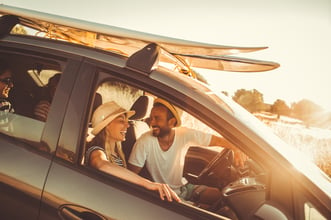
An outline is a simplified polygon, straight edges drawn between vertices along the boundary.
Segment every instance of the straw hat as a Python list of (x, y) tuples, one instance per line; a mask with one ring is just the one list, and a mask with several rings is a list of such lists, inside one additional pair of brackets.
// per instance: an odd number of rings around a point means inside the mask
[(166, 101), (160, 98), (158, 98), (154, 100), (154, 104), (157, 103), (159, 103), (163, 105), (171, 111), (175, 118), (177, 122), (175, 127), (179, 127), (181, 124), (181, 119), (182, 111), (179, 109), (173, 106), (173, 105)]
[(93, 127), (91, 134), (96, 135), (104, 128), (113, 120), (122, 114), (126, 113), (128, 118), (135, 114), (135, 111), (129, 111), (123, 108), (116, 103), (117, 102), (111, 101), (113, 102), (108, 102), (101, 105), (97, 108), (93, 114), (92, 119), (92, 129)]

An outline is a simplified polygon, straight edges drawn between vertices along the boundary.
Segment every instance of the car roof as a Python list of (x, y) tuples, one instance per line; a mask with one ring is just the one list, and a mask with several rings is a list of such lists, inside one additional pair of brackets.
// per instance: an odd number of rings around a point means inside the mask
[(66, 41), (87, 46), (110, 51), (129, 57), (136, 52), (151, 43), (156, 43), (165, 53), (170, 54), (172, 58), (161, 59), (161, 61), (168, 62), (178, 62), (189, 69), (194, 67), (218, 70), (242, 72), (256, 72), (272, 70), (279, 67), (279, 64), (274, 62), (240, 58), (226, 55), (233, 54), (251, 52), (265, 49), (268, 47), (247, 47), (227, 46), (203, 43), (178, 39), (150, 34), (92, 22), (30, 10), (0, 4), (0, 14), (5, 15), (14, 15), (18, 23), (22, 25), (33, 29), (40, 33), (44, 33), (43, 37)]

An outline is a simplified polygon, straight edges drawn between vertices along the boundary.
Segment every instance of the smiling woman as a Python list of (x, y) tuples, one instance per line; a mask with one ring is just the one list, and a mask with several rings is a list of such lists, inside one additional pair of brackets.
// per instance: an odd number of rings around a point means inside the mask
[(121, 147), (121, 142), (125, 140), (126, 131), (129, 126), (128, 118), (129, 118), (136, 113), (133, 111), (127, 111), (116, 103), (112, 101), (103, 104), (96, 109), (92, 117), (92, 134), (95, 135), (86, 152), (85, 164), (89, 166), (104, 172), (118, 177), (125, 180), (142, 186), (147, 189), (154, 191), (158, 191), (162, 200), (166, 199), (169, 201), (175, 200), (176, 201), (180, 201), (175, 192), (173, 192), (167, 184), (158, 183), (152, 182), (126, 169), (126, 162), (124, 154)]

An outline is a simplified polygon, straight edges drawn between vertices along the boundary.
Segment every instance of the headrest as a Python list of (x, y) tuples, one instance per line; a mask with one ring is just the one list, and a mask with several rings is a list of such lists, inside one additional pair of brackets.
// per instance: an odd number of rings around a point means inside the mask
[(98, 107), (101, 105), (102, 105), (102, 97), (100, 93), (96, 93), (95, 96), (93, 104), (92, 112), (94, 112), (97, 108)]
[(136, 112), (130, 119), (131, 120), (142, 120), (148, 118), (150, 115), (151, 110), (153, 106), (153, 97), (144, 95), (138, 98), (132, 106), (130, 110), (132, 110)]
[(2, 15), (4, 16), (0, 17), (0, 37), (2, 37), (10, 33), (12, 29), (15, 25), (19, 23), (19, 18), (13, 15)]

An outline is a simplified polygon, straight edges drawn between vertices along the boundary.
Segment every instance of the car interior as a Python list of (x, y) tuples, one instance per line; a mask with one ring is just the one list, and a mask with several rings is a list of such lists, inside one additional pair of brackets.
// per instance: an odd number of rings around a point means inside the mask
[[(12, 72), (13, 84), (13, 88), (11, 88), (8, 99), (14, 109), (15, 113), (8, 113), (8, 119), (10, 124), (3, 124), (0, 128), (1, 133), (20, 139), (24, 142), (31, 144), (39, 149), (49, 151), (39, 144), (41, 136), (45, 123), (36, 119), (34, 115), (34, 108), (39, 101), (43, 99), (49, 78), (50, 78), (57, 73), (61, 73), (64, 67), (64, 63), (56, 59), (50, 57), (48, 58), (43, 54), (30, 54), (26, 55), (24, 51), (16, 50), (18, 51), (9, 51), (2, 47), (0, 50), (0, 61), (7, 63)], [(35, 129), (26, 129), (27, 124)]]
[[(187, 179), (189, 183), (217, 188), (223, 193), (220, 199), (214, 204), (203, 204), (198, 202), (199, 195), (194, 196), (195, 201), (187, 201), (187, 205), (194, 205), (212, 212), (235, 219), (240, 219), (247, 214), (247, 210), (251, 212), (255, 210), (265, 201), (266, 191), (266, 175), (257, 163), (251, 160), (247, 161), (244, 167), (238, 167), (234, 165), (234, 155), (232, 151), (225, 148), (215, 147), (195, 146), (191, 146), (186, 155), (185, 160), (183, 177)], [(153, 104), (153, 100), (157, 97), (145, 91), (140, 91), (133, 95), (127, 92), (128, 85), (124, 85), (119, 82), (106, 82), (96, 91), (101, 94), (103, 102), (111, 101), (122, 102), (125, 100), (131, 100), (127, 103), (121, 105), (128, 109), (135, 110), (136, 114), (128, 120), (131, 126), (127, 129), (126, 140), (121, 144), (127, 161), (132, 150), (134, 144), (141, 134), (149, 130), (148, 119)], [(189, 114), (184, 112), (183, 116), (188, 126), (193, 125), (205, 130), (207, 126)], [(140, 175), (153, 181), (145, 166), (141, 171)], [(209, 128), (211, 133), (215, 132)]]
[(56, 73), (62, 72), (61, 64), (56, 61), (49, 59), (41, 59), (40, 57), (34, 56), (30, 53), (28, 56), (19, 54), (11, 53), (4, 53), (0, 52), (0, 59), (8, 64), (12, 70), (12, 75), (14, 83), (9, 99), (14, 107), (16, 113), (24, 116), (33, 117), (33, 109), (35, 105), (40, 98), (43, 88), (47, 85), (48, 79)]

